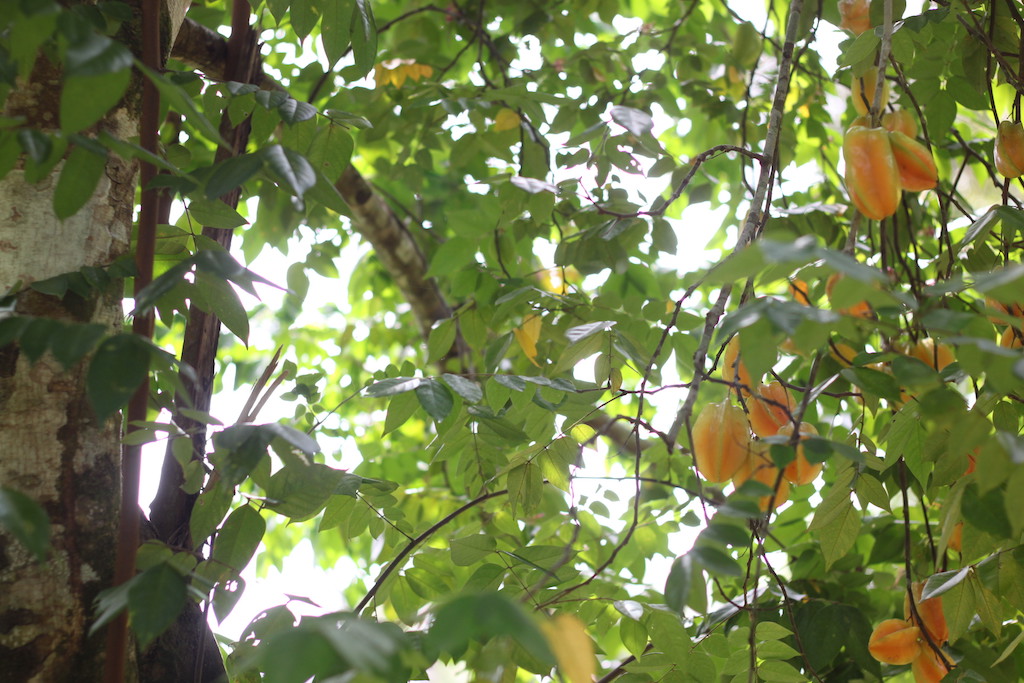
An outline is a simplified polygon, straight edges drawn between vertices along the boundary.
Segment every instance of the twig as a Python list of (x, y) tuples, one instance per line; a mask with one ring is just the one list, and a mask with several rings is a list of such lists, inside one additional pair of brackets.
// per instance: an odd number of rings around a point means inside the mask
[(412, 540), (403, 548), (380, 574), (374, 583), (354, 609), (355, 614), (359, 614), (374, 597), (387, 579), (402, 563), (405, 558), (411, 553), (414, 548), (464, 512), (489, 499), (508, 494), (508, 490), (504, 489), (482, 495), (466, 503), (444, 517)]

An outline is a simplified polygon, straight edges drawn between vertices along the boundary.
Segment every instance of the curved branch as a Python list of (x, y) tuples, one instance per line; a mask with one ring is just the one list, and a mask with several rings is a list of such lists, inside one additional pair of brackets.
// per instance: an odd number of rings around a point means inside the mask
[(356, 614), (360, 613), (373, 598), (393, 571), (398, 568), (414, 548), (464, 512), (489, 499), (507, 494), (508, 490), (506, 489), (482, 495), (464, 504), (434, 524), (408, 543), (379, 575), (370, 589), (353, 610)]

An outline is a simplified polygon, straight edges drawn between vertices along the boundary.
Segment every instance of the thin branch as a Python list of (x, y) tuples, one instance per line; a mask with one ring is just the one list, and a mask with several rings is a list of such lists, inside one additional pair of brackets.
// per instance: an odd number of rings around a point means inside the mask
[(405, 558), (420, 544), (464, 512), (485, 501), (508, 493), (507, 489), (482, 495), (466, 503), (447, 515), (409, 542), (395, 557), (380, 574), (371, 587), (354, 609), (354, 613), (360, 613), (375, 596), (389, 576), (402, 565)]
[[(122, 449), (119, 527), (114, 572), (113, 586), (119, 586), (132, 579), (136, 568), (136, 552), (139, 544), (140, 516), (138, 505), (141, 471), (141, 445), (123, 445)], [(134, 282), (135, 296), (152, 281), (158, 215), (160, 200), (158, 192), (149, 185), (157, 173), (154, 164), (142, 161), (139, 177), (142, 191), (135, 259), (137, 273)], [(110, 625), (107, 634), (104, 671), (104, 680), (108, 683), (120, 683), (124, 680), (128, 648), (128, 613), (124, 610)], [(160, 95), (150, 78), (143, 78), (139, 144), (153, 155), (157, 152), (160, 118)], [(159, 9), (154, 3), (145, 3), (141, 9), (142, 63), (155, 72), (161, 67)], [(145, 421), (148, 409), (149, 377), (147, 373), (132, 396), (127, 409), (128, 435), (137, 430), (135, 424)], [(132, 328), (134, 333), (147, 340), (152, 338), (154, 327), (154, 314), (150, 312), (134, 316)]]

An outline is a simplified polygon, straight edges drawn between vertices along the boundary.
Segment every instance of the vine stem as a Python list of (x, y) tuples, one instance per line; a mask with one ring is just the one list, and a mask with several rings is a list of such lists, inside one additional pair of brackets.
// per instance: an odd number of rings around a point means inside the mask
[[(141, 445), (123, 445), (122, 450), (121, 475), (121, 496), (119, 512), (119, 528), (114, 570), (113, 586), (119, 586), (129, 581), (135, 573), (136, 553), (139, 542), (140, 512), (138, 505), (141, 471)], [(152, 281), (159, 202), (158, 192), (149, 186), (156, 175), (156, 166), (143, 160), (140, 167), (141, 196), (138, 237), (136, 242), (134, 292), (136, 296)], [(105, 648), (104, 681), (108, 683), (124, 682), (128, 644), (128, 615), (126, 609), (114, 619), (108, 628)], [(153, 155), (157, 155), (160, 100), (159, 92), (150, 78), (142, 77), (142, 91), (140, 129), (140, 145)], [(158, 6), (154, 3), (141, 3), (142, 63), (154, 72), (160, 68), (161, 54)], [(148, 406), (149, 378), (147, 372), (130, 400), (127, 410), (128, 434), (135, 430), (131, 423), (145, 420)], [(152, 339), (155, 315), (151, 312), (135, 315), (132, 327), (134, 333), (146, 340)]]

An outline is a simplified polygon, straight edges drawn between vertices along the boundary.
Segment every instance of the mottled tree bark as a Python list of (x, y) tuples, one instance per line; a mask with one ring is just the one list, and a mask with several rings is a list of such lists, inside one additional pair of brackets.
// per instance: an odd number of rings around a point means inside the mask
[[(86, 395), (87, 361), (66, 370), (49, 354), (31, 363), (16, 343), (0, 348), (0, 483), (29, 496), (45, 508), (52, 526), (52, 549), (47, 561), (37, 564), (21, 544), (0, 529), (0, 681), (78, 682), (99, 680), (104, 669), (104, 634), (88, 637), (96, 595), (112, 584), (120, 495), (120, 418), (97, 422)], [(0, 180), (0, 293), (19, 287), (13, 314), (78, 323), (99, 323), (116, 332), (123, 319), (121, 283), (85, 297), (70, 292), (61, 299), (29, 289), (28, 284), (88, 266), (106, 267), (129, 251), (136, 185), (136, 165), (111, 153), (96, 191), (79, 213), (62, 221), (53, 213), (53, 198), (62, 164), (39, 183), (29, 183), (19, 167)], [(63, 79), (59, 67), (40, 55), (28, 81), (20, 84), (5, 103), (4, 116), (23, 116), (28, 127), (51, 131), (59, 125), (59, 101)], [(137, 86), (95, 126), (125, 140), (137, 135), (139, 119)], [(188, 0), (163, 1), (164, 26), (171, 41)], [(138, 677), (132, 662), (125, 680)], [(122, 35), (137, 35), (129, 22)]]
[[(99, 679), (102, 671), (103, 637), (87, 637), (95, 596), (111, 584), (120, 495), (120, 424), (118, 419), (97, 423), (85, 394), (86, 363), (67, 370), (48, 354), (32, 364), (14, 344), (0, 351), (0, 482), (33, 498), (44, 507), (52, 522), (52, 554), (46, 562), (38, 565), (19, 543), (0, 532), (0, 680), (78, 681)], [(44, 317), (68, 322), (101, 323), (112, 330), (119, 329), (123, 315), (118, 285), (89, 299), (70, 293), (62, 299), (24, 288), (33, 282), (89, 266), (106, 266), (128, 251), (135, 189), (135, 167), (112, 155), (97, 189), (85, 207), (74, 216), (61, 222), (51, 210), (59, 166), (52, 176), (35, 185), (27, 183), (21, 170), (13, 170), (0, 183), (0, 289), (5, 291), (20, 282), (15, 314)], [(9, 98), (6, 115), (23, 115), (32, 126), (45, 129), (56, 124), (61, 77), (53, 65), (40, 59), (29, 82)], [(112, 113), (99, 125), (124, 139), (137, 134), (137, 113), (122, 107)]]

